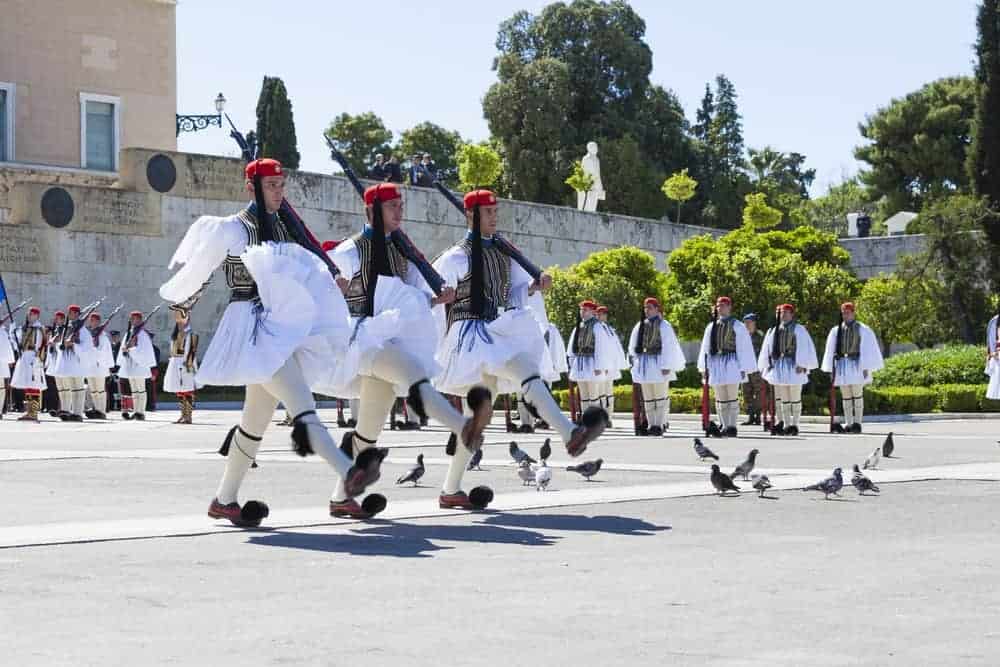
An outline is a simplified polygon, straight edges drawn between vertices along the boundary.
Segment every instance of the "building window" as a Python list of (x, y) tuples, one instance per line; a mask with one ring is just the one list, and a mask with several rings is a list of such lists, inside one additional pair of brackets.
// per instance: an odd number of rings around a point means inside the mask
[(0, 82), (0, 162), (13, 161), (15, 156), (14, 149), (14, 84)]
[(83, 168), (104, 171), (117, 171), (120, 128), (120, 100), (116, 97), (81, 93), (81, 164)]

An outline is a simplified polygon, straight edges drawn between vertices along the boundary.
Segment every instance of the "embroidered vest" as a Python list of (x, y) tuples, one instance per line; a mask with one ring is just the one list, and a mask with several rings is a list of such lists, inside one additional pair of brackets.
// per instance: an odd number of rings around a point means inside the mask
[(840, 328), (836, 353), (837, 358), (845, 357), (856, 360), (860, 358), (861, 332), (858, 322), (856, 320), (850, 323), (844, 322)]
[(582, 322), (577, 326), (573, 344), (573, 354), (580, 356), (594, 356), (596, 347), (596, 339), (594, 329), (599, 320), (595, 317)]
[(489, 322), (495, 320), (508, 306), (510, 287), (511, 259), (492, 244), (483, 243), (484, 282), (484, 311), (482, 315), (472, 312), (471, 283), (471, 241), (466, 240), (458, 245), (470, 260), (470, 271), (458, 281), (455, 300), (448, 309), (448, 328), (456, 321), (479, 319)]
[(639, 354), (659, 355), (662, 351), (661, 329), (660, 327), (661, 319), (658, 317), (648, 319), (645, 324), (642, 328), (642, 339), (640, 342)]
[[(367, 299), (371, 264), (373, 260), (373, 250), (372, 239), (361, 232), (352, 237), (359, 254), (359, 261), (358, 270), (352, 277), (345, 297), (350, 314), (355, 317), (362, 317), (367, 315)], [(408, 262), (392, 241), (386, 238), (387, 252), (392, 275), (405, 280), (407, 274)]]
[(796, 349), (797, 343), (795, 331), (796, 324), (792, 321), (791, 323), (779, 325), (775, 334), (777, 338), (777, 358), (789, 358), (793, 360), (796, 358)]
[(731, 317), (719, 319), (716, 324), (716, 347), (718, 354), (723, 355), (736, 354), (736, 349), (735, 318)]
[[(228, 255), (225, 260), (223, 266), (227, 285), (230, 289), (230, 302), (241, 301), (250, 301), (258, 296), (257, 286), (249, 272), (238, 255)], [(244, 227), (248, 236), (248, 245), (256, 245), (260, 243), (257, 219), (254, 213), (247, 208), (240, 212), (237, 217)], [(290, 242), (292, 238), (278, 215), (274, 216), (273, 225), (276, 240), (280, 242)]]

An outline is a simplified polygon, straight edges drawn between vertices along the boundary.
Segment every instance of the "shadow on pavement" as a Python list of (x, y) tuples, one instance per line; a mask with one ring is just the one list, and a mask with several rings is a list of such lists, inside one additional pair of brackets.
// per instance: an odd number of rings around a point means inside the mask
[(640, 519), (611, 515), (589, 516), (570, 514), (538, 514), (500, 513), (488, 517), (481, 523), (485, 525), (499, 525), (548, 530), (603, 532), (617, 535), (648, 536), (657, 532), (671, 530), (671, 526), (659, 526)]

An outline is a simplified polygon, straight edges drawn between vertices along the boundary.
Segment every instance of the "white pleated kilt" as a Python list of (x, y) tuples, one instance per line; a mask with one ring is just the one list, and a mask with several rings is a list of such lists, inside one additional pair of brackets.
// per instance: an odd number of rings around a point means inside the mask
[(227, 306), (195, 377), (196, 385), (239, 386), (264, 383), (270, 380), (289, 358), (295, 357), (311, 387), (330, 376), (336, 361), (345, 351), (349, 330), (347, 307), (342, 295), (323, 262), (299, 245), (267, 243), (248, 248), (240, 258), (257, 284), (259, 295), (258, 300), (232, 302)]
[(503, 312), (496, 320), (487, 323), (480, 320), (455, 321), (437, 350), (437, 361), (443, 369), (434, 382), (435, 388), (444, 393), (463, 395), (472, 387), (482, 383), (483, 375), (492, 375), (508, 379), (498, 391), (520, 391), (520, 387), (512, 386), (515, 380), (519, 383), (520, 379), (507, 377), (504, 367), (509, 361), (520, 355), (524, 355), (532, 366), (541, 374), (543, 356), (547, 354), (547, 348), (537, 322), (528, 309), (514, 309)]
[(873, 379), (872, 373), (865, 379), (863, 370), (860, 364), (860, 360), (856, 360), (847, 358), (841, 358), (836, 360), (836, 375), (833, 381), (834, 386), (857, 385), (864, 385), (871, 384)]
[(0, 380), (5, 380), (11, 377), (11, 374), (9, 364), (5, 362), (0, 362)]
[(569, 373), (569, 379), (578, 382), (582, 381), (593, 382), (604, 381), (604, 376), (595, 375), (595, 370), (602, 370), (595, 367), (595, 356), (579, 356), (571, 355), (568, 357)]
[[(438, 344), (437, 326), (426, 293), (399, 280), (383, 276), (378, 279), (375, 301), (375, 317), (350, 318), (351, 332), (347, 349), (328, 378), (315, 387), (316, 391), (325, 395), (351, 399), (360, 397), (361, 377), (373, 375), (372, 365), (378, 353), (388, 344), (399, 347), (421, 366), (424, 379), (434, 378), (442, 370), (435, 360)], [(396, 385), (395, 390), (397, 396), (406, 396), (410, 390), (408, 386)]]
[(192, 392), (196, 390), (195, 377), (195, 373), (188, 370), (185, 365), (185, 357), (172, 356), (169, 361), (163, 383), (164, 390), (171, 393), (186, 392)]
[(137, 354), (136, 349), (132, 349), (128, 354), (120, 351), (119, 358), (119, 377), (142, 379), (152, 378), (151, 370), (152, 364), (147, 361), (143, 362), (143, 355)]
[(743, 382), (741, 370), (739, 364), (737, 353), (730, 354), (708, 355), (707, 362), (709, 386), (713, 387), (721, 385), (730, 385), (739, 384)]
[(668, 374), (664, 376), (660, 354), (640, 354), (635, 357), (631, 368), (632, 380), (635, 383), (661, 383), (676, 380), (676, 373), (672, 370), (668, 370)]
[(778, 360), (773, 367), (763, 372), (762, 376), (769, 384), (776, 385), (804, 385), (808, 383), (809, 379), (809, 372), (797, 373), (795, 360), (787, 357)]
[(44, 390), (46, 385), (44, 364), (37, 360), (35, 351), (27, 351), (22, 353), (15, 367), (11, 383), (12, 386), (17, 389), (29, 389)]
[(54, 365), (49, 369), (49, 373), (55, 377), (85, 377), (92, 364), (91, 355), (85, 353), (81, 354), (75, 346), (71, 348), (61, 349)]
[(986, 398), (996, 400), (1000, 400), (1000, 361), (992, 357), (986, 366), (986, 373), (990, 379), (986, 394)]

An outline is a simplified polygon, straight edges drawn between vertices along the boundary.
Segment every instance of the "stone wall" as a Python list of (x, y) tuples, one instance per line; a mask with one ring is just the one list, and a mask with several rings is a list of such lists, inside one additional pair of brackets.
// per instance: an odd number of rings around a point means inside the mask
[(919, 253), (925, 248), (925, 235), (898, 235), (892, 236), (841, 239), (840, 244), (851, 253), (851, 267), (859, 278), (866, 279), (876, 276), (880, 273), (892, 273), (896, 268), (900, 257)]

